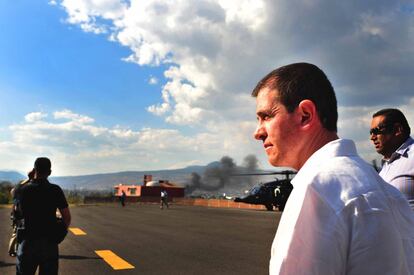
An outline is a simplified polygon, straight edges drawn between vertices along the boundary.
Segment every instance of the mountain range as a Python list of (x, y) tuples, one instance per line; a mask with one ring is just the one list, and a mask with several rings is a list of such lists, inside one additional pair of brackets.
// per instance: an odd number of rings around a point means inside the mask
[(14, 183), (18, 182), (26, 178), (26, 176), (16, 171), (0, 171), (0, 182), (5, 181), (6, 181)]
[[(154, 181), (163, 180), (167, 180), (183, 187), (187, 187), (189, 193), (194, 195), (205, 194), (220, 194), (225, 193), (230, 194), (241, 193), (245, 190), (260, 182), (272, 180), (276, 176), (254, 176), (240, 177), (234, 175), (246, 173), (258, 173), (269, 172), (261, 170), (232, 165), (225, 162), (216, 161), (204, 166), (190, 166), (182, 169), (147, 171), (130, 171), (111, 173), (71, 176), (49, 177), (50, 182), (57, 184), (64, 189), (69, 190), (102, 191), (112, 191), (114, 186), (118, 184), (131, 185), (143, 185), (143, 181), (144, 175), (152, 175)], [(0, 171), (0, 181), (8, 181), (15, 183), (26, 178), (23, 174), (15, 171)]]

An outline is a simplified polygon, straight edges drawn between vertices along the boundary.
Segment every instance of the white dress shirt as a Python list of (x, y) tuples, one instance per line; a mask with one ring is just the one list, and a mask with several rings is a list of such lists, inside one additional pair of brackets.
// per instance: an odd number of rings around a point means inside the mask
[(285, 207), (272, 247), (269, 274), (316, 274), (320, 275), (337, 274), (373, 275), (384, 274), (414, 274), (414, 216), (408, 205), (407, 201), (398, 190), (384, 181), (371, 166), (362, 160), (357, 154), (354, 143), (350, 140), (339, 139), (326, 144), (310, 157), (292, 181), (294, 188)]
[(410, 136), (391, 156), (389, 160), (384, 160), (382, 169), (380, 172), (380, 176), (387, 182), (394, 186), (404, 194), (409, 201), (412, 208), (414, 208), (414, 141)]

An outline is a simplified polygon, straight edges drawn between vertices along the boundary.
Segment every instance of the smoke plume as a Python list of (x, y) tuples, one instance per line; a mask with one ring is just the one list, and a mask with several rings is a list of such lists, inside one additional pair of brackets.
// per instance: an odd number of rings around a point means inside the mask
[(207, 167), (202, 176), (197, 173), (192, 173), (190, 184), (186, 188), (186, 193), (190, 195), (197, 192), (205, 192), (209, 193), (214, 192), (231, 192), (234, 190), (241, 190), (244, 186), (250, 187), (253, 181), (252, 177), (234, 177), (234, 175), (256, 171), (258, 167), (258, 161), (255, 155), (249, 155), (244, 158), (242, 167), (237, 166), (233, 159), (229, 156), (225, 156), (221, 158), (220, 162), (211, 164)]

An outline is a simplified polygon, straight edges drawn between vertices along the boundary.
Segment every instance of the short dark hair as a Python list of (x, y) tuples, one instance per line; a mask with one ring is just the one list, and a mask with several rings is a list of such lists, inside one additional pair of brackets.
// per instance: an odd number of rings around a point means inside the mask
[(289, 113), (293, 112), (302, 100), (309, 99), (315, 104), (318, 115), (323, 127), (331, 131), (337, 131), (337, 123), (338, 117), (337, 106), (337, 102), (334, 90), (329, 80), (323, 71), (315, 65), (307, 63), (296, 63), (287, 65), (274, 70), (264, 77), (256, 86), (252, 93), (252, 97), (257, 97), (261, 89), (266, 87), (272, 90), (277, 90), (279, 94), (279, 100), (286, 108)]
[(384, 116), (384, 123), (385, 125), (394, 126), (395, 123), (400, 123), (402, 127), (403, 133), (405, 139), (409, 137), (410, 135), (410, 127), (406, 118), (402, 112), (398, 109), (392, 108), (385, 108), (387, 109), (382, 109), (373, 114), (372, 118), (379, 116)]
[(51, 162), (48, 158), (44, 157), (40, 157), (38, 158), (37, 158), (34, 164), (34, 167), (37, 172), (42, 173), (47, 173), (51, 171)]

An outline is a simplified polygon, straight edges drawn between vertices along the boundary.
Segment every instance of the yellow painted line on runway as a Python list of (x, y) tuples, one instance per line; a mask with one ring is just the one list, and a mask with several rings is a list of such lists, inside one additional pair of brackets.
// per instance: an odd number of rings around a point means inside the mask
[(87, 235), (86, 232), (85, 232), (79, 228), (70, 227), (69, 230), (75, 235)]
[(124, 260), (118, 256), (110, 250), (96, 250), (95, 253), (102, 258), (106, 262), (115, 270), (128, 269), (134, 269), (135, 267)]

